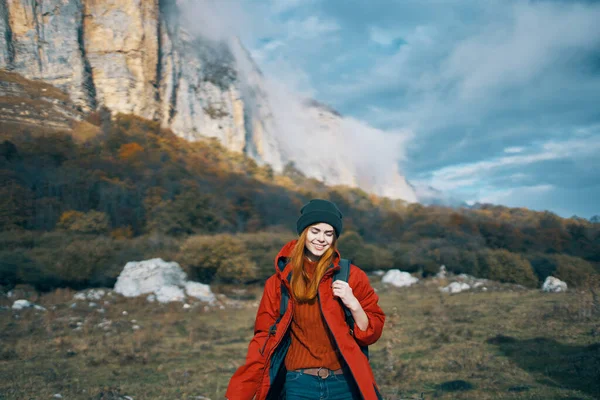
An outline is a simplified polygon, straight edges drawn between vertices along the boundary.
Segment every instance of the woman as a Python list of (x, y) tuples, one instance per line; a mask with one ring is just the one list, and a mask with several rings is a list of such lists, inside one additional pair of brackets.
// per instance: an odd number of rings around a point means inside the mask
[[(330, 400), (354, 399), (381, 400), (368, 359), (359, 347), (373, 344), (381, 336), (385, 317), (378, 303), (378, 297), (371, 286), (365, 272), (351, 264), (348, 282), (339, 279), (333, 282), (334, 273), (340, 269), (340, 255), (336, 248), (336, 241), (342, 230), (342, 214), (334, 203), (315, 198), (303, 207), (297, 223), (299, 238), (288, 243), (281, 249), (275, 260), (276, 273), (267, 280), (257, 314), (253, 338), (250, 343), (245, 364), (236, 371), (230, 381), (226, 396), (229, 400), (274, 399), (285, 398), (289, 400), (326, 398)], [(346, 321), (344, 306), (350, 311), (355, 322), (351, 330)], [(282, 307), (282, 294), (289, 296), (287, 307)]]

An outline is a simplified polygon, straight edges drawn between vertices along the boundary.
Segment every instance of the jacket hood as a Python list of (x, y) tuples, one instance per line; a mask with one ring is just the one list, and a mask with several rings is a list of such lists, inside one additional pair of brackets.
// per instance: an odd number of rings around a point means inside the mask
[[(285, 244), (281, 249), (275, 258), (274, 263), (276, 273), (281, 279), (286, 281), (292, 269), (291, 265), (287, 263), (287, 261), (291, 255), (293, 250), (295, 246), (299, 239), (294, 239)], [(336, 248), (333, 262), (333, 266), (332, 270), (336, 270), (340, 268), (339, 264), (339, 260), (341, 257), (339, 252)]]

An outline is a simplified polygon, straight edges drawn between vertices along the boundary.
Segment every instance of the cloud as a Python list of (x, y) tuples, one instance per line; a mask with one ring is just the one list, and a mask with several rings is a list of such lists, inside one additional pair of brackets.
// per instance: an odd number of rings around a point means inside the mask
[(520, 147), (516, 146), (514, 147), (509, 147), (504, 149), (504, 152), (507, 153), (520, 153), (524, 151), (524, 147)]
[(402, 34), (398, 31), (394, 29), (384, 29), (377, 26), (373, 26), (369, 28), (369, 39), (375, 43), (382, 46), (389, 46), (396, 43), (402, 39)]
[(294, 39), (312, 39), (335, 32), (340, 30), (340, 26), (332, 19), (324, 19), (316, 15), (312, 15), (300, 20), (294, 19), (287, 22), (286, 27), (288, 37)]
[[(595, 158), (600, 151), (600, 135), (587, 139), (575, 139), (560, 141), (551, 141), (541, 144), (536, 151), (525, 154), (518, 153), (506, 156), (502, 156), (487, 160), (455, 165), (447, 166), (431, 172), (426, 180), (430, 185), (441, 190), (454, 190), (472, 186), (476, 182), (485, 182), (490, 180), (490, 176), (494, 174), (500, 174), (505, 171), (511, 171), (514, 177), (513, 168), (523, 169), (531, 164), (564, 159), (576, 159), (584, 164), (589, 158)], [(522, 177), (527, 176), (521, 172), (517, 176)]]
[(563, 5), (538, 3), (538, 4), (517, 4), (510, 8), (510, 13), (502, 18), (488, 25), (479, 34), (464, 39), (453, 49), (452, 54), (442, 63), (443, 79), (452, 81), (456, 79), (460, 97), (466, 98), (488, 96), (490, 90), (506, 90), (507, 87), (526, 84), (549, 69), (555, 70), (578, 60), (577, 52), (593, 51), (600, 43), (600, 9), (576, 5), (567, 7)]
[[(580, 209), (590, 213), (593, 206), (588, 200), (600, 183), (600, 162), (594, 156), (600, 134), (600, 27), (600, 3), (587, 1), (474, 1), (450, 3), (444, 0), (396, 2), (370, 0), (367, 7), (348, 7), (346, 1), (258, 0), (254, 2), (236, 2), (248, 20), (238, 22), (239, 11), (232, 6), (231, 23), (226, 21), (227, 29), (247, 32), (240, 35), (266, 75), (297, 94), (314, 97), (368, 127), (385, 133), (382, 137), (398, 135), (403, 138), (396, 145), (404, 172), (413, 182), (433, 185), (450, 195), (471, 199), (476, 198), (521, 199), (531, 207), (558, 207), (565, 213)], [(551, 187), (548, 191), (527, 197), (535, 187)]]

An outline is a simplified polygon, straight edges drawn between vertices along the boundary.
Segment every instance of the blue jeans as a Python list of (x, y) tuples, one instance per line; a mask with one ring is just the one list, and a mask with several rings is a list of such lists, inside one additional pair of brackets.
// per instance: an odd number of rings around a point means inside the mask
[(356, 386), (351, 378), (346, 378), (345, 374), (335, 375), (331, 375), (325, 379), (315, 376), (295, 371), (288, 371), (286, 375), (286, 380), (284, 388), (285, 395), (286, 400), (350, 400), (361, 399), (361, 397), (357, 392)]

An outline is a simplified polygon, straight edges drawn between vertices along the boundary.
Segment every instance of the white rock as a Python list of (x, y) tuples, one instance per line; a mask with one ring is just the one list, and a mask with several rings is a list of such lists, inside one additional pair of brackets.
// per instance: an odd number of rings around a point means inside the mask
[(194, 297), (202, 301), (207, 302), (212, 302), (216, 300), (215, 296), (212, 292), (209, 285), (197, 282), (189, 281), (185, 283), (185, 289), (188, 296)]
[(123, 311), (122, 314), (123, 315), (128, 315), (128, 312), (127, 311)]
[(12, 309), (19, 310), (26, 308), (34, 307), (33, 306), (33, 304), (26, 300), (21, 299), (15, 301), (12, 306)]
[(439, 269), (439, 271), (436, 275), (437, 278), (441, 278), (442, 279), (447, 277), (447, 271), (445, 265), (441, 265)]
[(105, 330), (111, 329), (110, 328), (111, 324), (112, 326), (112, 321), (104, 319), (103, 320), (101, 323), (97, 324), (97, 327), (101, 328)]
[(35, 304), (33, 305), (34, 309), (42, 311), (46, 311), (46, 308), (42, 307), (43, 306), (35, 305)]
[(188, 309), (192, 307), (190, 305), (186, 303), (186, 304), (183, 305), (184, 310), (185, 309)]
[(375, 276), (383, 276), (385, 273), (385, 271), (381, 270), (377, 270), (373, 271), (373, 273)]
[(542, 290), (545, 292), (551, 292), (555, 293), (568, 291), (567, 290), (567, 283), (556, 278), (551, 276), (548, 276), (544, 282), (542, 286)]
[(136, 297), (144, 294), (155, 293), (164, 287), (170, 287), (185, 286), (186, 275), (177, 262), (166, 262), (160, 258), (147, 260), (138, 262), (128, 262), (119, 276), (115, 285), (114, 291), (126, 297)]
[(156, 301), (156, 296), (155, 294), (151, 294), (149, 295), (148, 295), (146, 299), (147, 299), (148, 302), (152, 302)]
[(88, 300), (95, 300), (97, 301), (101, 299), (106, 293), (103, 289), (92, 289), (87, 292), (86, 296)]
[(137, 322), (137, 320), (136, 319), (132, 319), (130, 322), (134, 324), (138, 323)]
[(83, 292), (79, 292), (75, 294), (74, 297), (75, 300), (86, 300), (86, 294)]
[(61, 399), (62, 397), (62, 395), (60, 394), (54, 394), (53, 396), (54, 398), (58, 398)]
[(440, 288), (441, 291), (447, 293), (459, 293), (463, 291), (471, 289), (470, 285), (469, 285), (463, 282), (453, 282), (447, 286), (443, 288)]
[(8, 293), (7, 291), (7, 297), (11, 298), (14, 297), (14, 293), (11, 289)]
[(414, 277), (407, 272), (401, 271), (397, 269), (392, 269), (387, 272), (382, 278), (382, 283), (388, 283), (394, 286), (399, 287), (406, 287), (410, 286), (419, 281), (418, 278)]
[(182, 288), (173, 285), (164, 286), (159, 288), (156, 292), (156, 298), (158, 302), (162, 303), (166, 303), (175, 301), (179, 301), (183, 302), (185, 299), (185, 294)]
[(76, 308), (77, 306), (77, 304), (76, 303), (72, 303), (70, 306), (70, 308)]
[(139, 330), (140, 328), (140, 326), (138, 325), (133, 325), (132, 328), (134, 330)]
[(96, 310), (97, 312), (101, 313), (105, 313), (105, 309), (104, 308), (100, 308)]
[(91, 302), (87, 305), (90, 307), (97, 307), (97, 304), (95, 302)]

